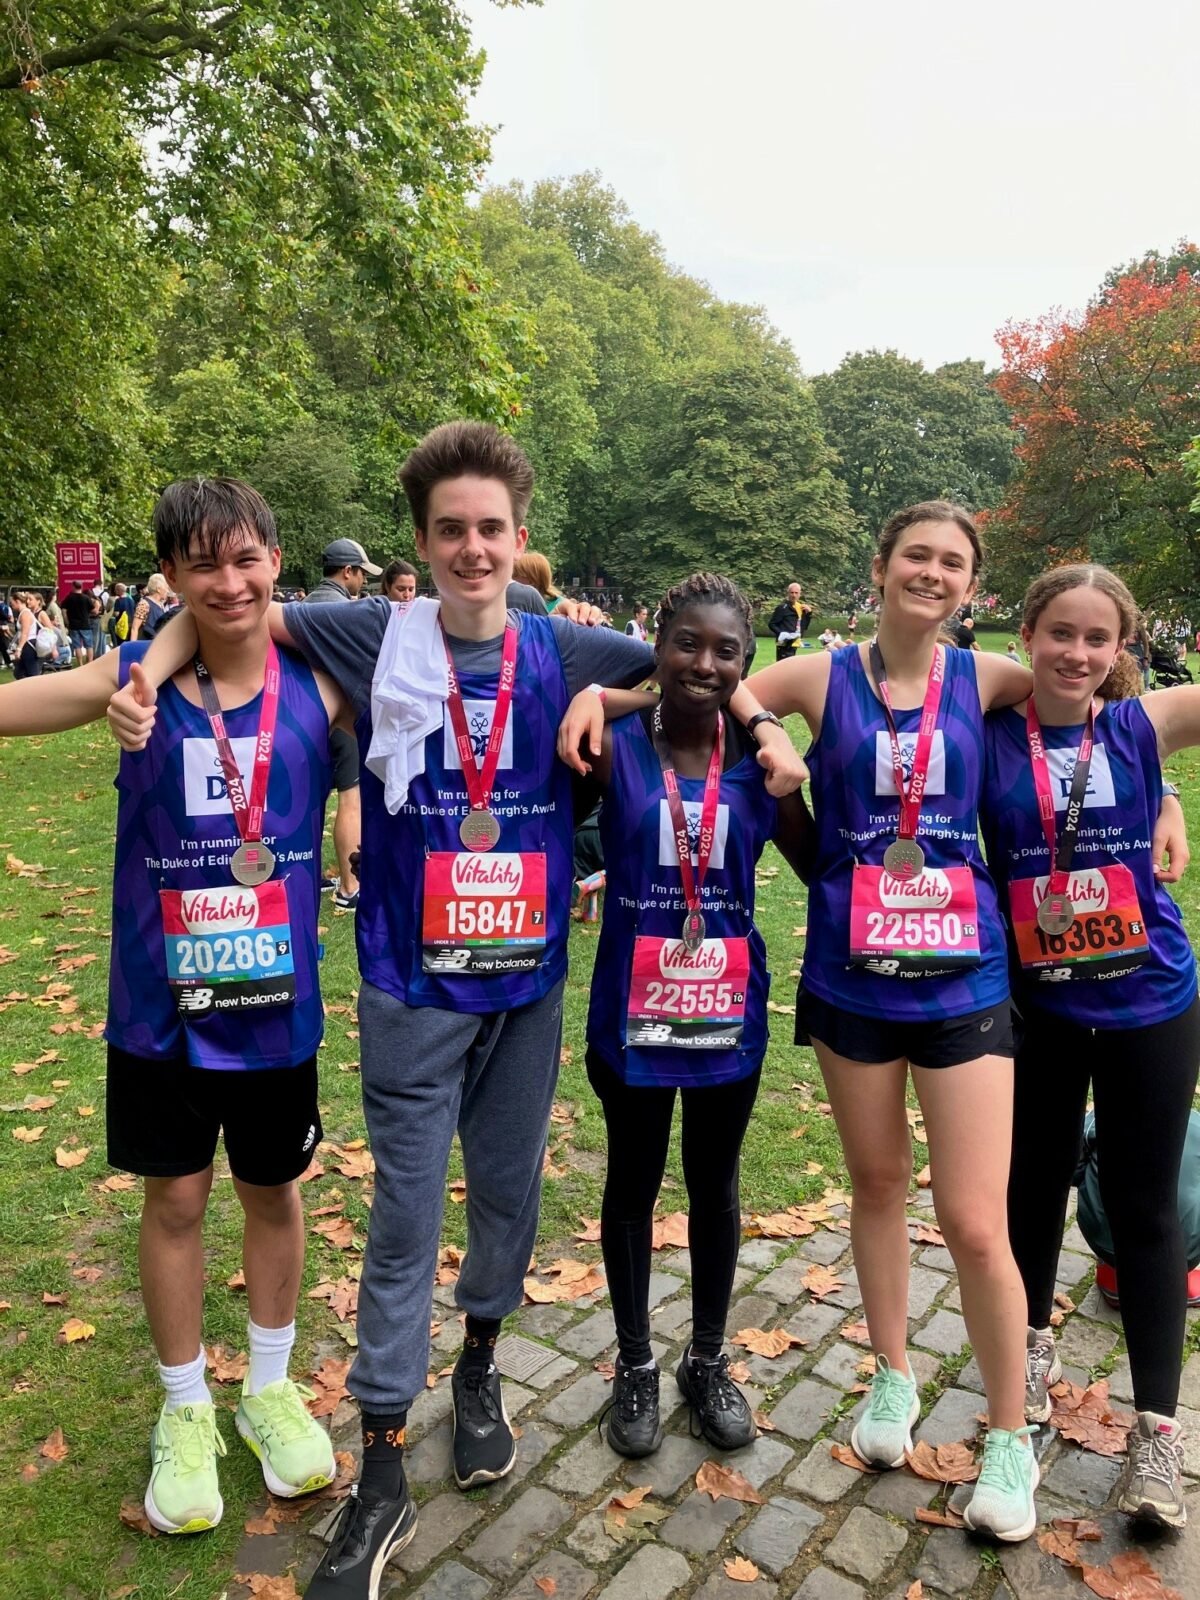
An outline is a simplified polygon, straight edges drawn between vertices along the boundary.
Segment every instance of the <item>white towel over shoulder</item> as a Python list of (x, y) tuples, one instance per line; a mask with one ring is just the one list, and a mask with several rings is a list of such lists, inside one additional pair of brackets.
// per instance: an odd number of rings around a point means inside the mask
[(386, 810), (394, 815), (405, 802), (411, 782), (425, 771), (424, 743), (429, 734), (441, 729), (449, 690), (447, 660), (439, 620), (440, 602), (420, 597), (407, 605), (394, 605), (373, 676), (371, 703), (373, 734), (366, 760), (367, 768), (384, 783)]

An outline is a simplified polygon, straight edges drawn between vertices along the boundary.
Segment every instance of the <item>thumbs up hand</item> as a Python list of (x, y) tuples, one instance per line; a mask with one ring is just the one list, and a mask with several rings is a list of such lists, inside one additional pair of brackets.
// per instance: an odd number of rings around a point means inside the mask
[(151, 737), (157, 713), (157, 689), (146, 674), (140, 663), (131, 663), (128, 683), (114, 693), (110, 699), (106, 713), (112, 735), (125, 751), (139, 751), (145, 747)]

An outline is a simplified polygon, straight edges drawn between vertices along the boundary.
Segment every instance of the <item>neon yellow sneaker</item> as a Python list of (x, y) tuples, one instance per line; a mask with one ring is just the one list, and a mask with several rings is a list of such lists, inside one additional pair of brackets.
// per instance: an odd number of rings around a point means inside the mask
[(337, 1470), (329, 1436), (307, 1409), (303, 1400), (313, 1398), (313, 1392), (285, 1378), (263, 1388), (256, 1396), (243, 1392), (235, 1417), (236, 1429), (260, 1462), (266, 1484), (271, 1493), (287, 1499), (310, 1493), (332, 1484)]
[(226, 1447), (217, 1427), (212, 1403), (196, 1403), (169, 1410), (165, 1403), (151, 1434), (152, 1473), (144, 1498), (145, 1513), (155, 1529), (170, 1534), (194, 1533), (214, 1528), (222, 1519), (223, 1503), (218, 1484), (216, 1458), (227, 1454)]

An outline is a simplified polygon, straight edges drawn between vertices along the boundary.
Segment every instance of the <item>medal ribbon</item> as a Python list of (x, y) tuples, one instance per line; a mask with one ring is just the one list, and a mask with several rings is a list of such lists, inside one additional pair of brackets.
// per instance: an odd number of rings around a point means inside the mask
[(273, 749), (280, 689), (280, 669), (277, 646), (271, 641), (268, 651), (259, 726), (256, 738), (249, 798), (233, 752), (214, 683), (199, 654), (194, 657), (193, 665), (204, 708), (210, 723), (232, 811), (242, 840), (247, 843), (261, 842), (269, 773)]
[(880, 696), (890, 740), (894, 781), (900, 804), (898, 835), (900, 839), (913, 840), (917, 836), (920, 808), (927, 783), (933, 740), (945, 676), (945, 648), (936, 646), (927, 684), (913, 759), (911, 779), (906, 787), (899, 737), (888, 687), (885, 664), (877, 640), (872, 640), (868, 651), (872, 675)]
[(510, 623), (506, 625), (498, 686), (491, 728), (481, 767), (477, 767), (472, 740), (467, 725), (462, 695), (446, 635), (439, 619), (448, 665), (448, 701), (452, 725), (471, 810), (485, 811), (489, 809), (501, 750), (513, 699), (518, 639), (518, 629)]
[(716, 734), (705, 781), (696, 865), (693, 869), (684, 808), (669, 749), (663, 733), (661, 703), (655, 706), (653, 721), (653, 743), (660, 762), (675, 841), (685, 900), (689, 916), (698, 911), (702, 885), (711, 857), (714, 842), (724, 753), (724, 720), (718, 712)]
[(1051, 859), (1051, 870), (1047, 891), (1048, 895), (1065, 895), (1069, 884), (1069, 875), (1090, 772), (1094, 739), (1095, 701), (1090, 702), (1083, 738), (1077, 751), (1072, 782), (1061, 831), (1056, 837), (1055, 807), (1044, 738), (1032, 695), (1027, 704), (1027, 736), (1040, 817)]

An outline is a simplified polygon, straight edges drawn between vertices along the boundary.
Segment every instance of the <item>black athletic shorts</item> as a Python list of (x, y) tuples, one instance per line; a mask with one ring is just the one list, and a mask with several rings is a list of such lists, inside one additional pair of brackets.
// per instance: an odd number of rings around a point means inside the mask
[(814, 1038), (841, 1057), (861, 1063), (882, 1063), (904, 1057), (913, 1065), (928, 1068), (950, 1067), (975, 1060), (987, 1054), (1012, 1058), (1014, 1050), (1010, 1003), (956, 1017), (914, 1021), (877, 1018), (840, 1008), (805, 990), (802, 984), (797, 997), (795, 1043), (809, 1046)]
[(318, 1106), (318, 1076), (315, 1056), (293, 1067), (238, 1071), (198, 1068), (181, 1059), (153, 1060), (129, 1054), (109, 1043), (107, 1071), (107, 1152), (109, 1165), (146, 1177), (180, 1177), (203, 1171), (213, 1160), (221, 1133), (232, 1173), (251, 1185), (278, 1186), (292, 1181), (307, 1168), (323, 1133)]
[(357, 787), (360, 781), (359, 764), (359, 749), (356, 737), (341, 728), (331, 728), (329, 738), (329, 743), (332, 766), (333, 787), (339, 792)]

